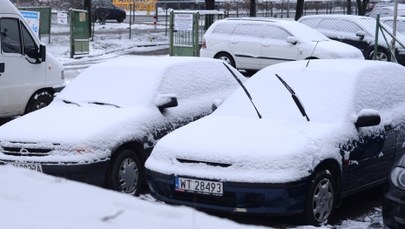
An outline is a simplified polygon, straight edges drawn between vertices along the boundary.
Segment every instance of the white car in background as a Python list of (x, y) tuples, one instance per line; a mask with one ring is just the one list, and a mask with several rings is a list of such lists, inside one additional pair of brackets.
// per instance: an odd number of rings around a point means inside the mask
[(203, 37), (203, 43), (199, 53), (201, 57), (215, 58), (224, 60), (238, 69), (251, 70), (259, 70), (270, 65), (287, 61), (292, 61), (306, 59), (328, 59), (349, 58), (364, 59), (360, 51), (353, 47), (340, 42), (334, 41), (328, 38), (317, 31), (307, 26), (295, 21), (271, 18), (230, 18), (221, 20), (212, 24)]
[[(395, 11), (395, 7), (394, 3), (379, 3), (374, 6), (374, 7), (370, 12), (365, 15), (376, 18), (378, 14), (382, 17), (389, 16), (393, 16)], [(397, 15), (400, 16), (405, 16), (405, 4), (398, 4), (397, 7)]]
[(181, 126), (211, 113), (238, 85), (235, 76), (239, 80), (245, 79), (238, 71), (219, 60), (190, 57), (141, 57), (129, 56), (92, 66), (75, 78), (54, 100), (49, 106), (13, 120), (0, 127), (0, 164), (9, 164), (88, 183), (106, 187), (126, 193), (138, 194), (143, 182), (143, 164), (157, 140), (169, 132)]

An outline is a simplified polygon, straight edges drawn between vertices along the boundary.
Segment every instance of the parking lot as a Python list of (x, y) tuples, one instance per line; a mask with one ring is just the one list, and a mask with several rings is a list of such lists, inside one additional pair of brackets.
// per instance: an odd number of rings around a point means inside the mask
[[(316, 55), (323, 38), (317, 41), (307, 51), (308, 55), (301, 63), (309, 71), (304, 71), (289, 59), (291, 65), (276, 65), (272, 68), (242, 64), (241, 56), (247, 64), (277, 59), (277, 63), (286, 61), (286, 57), (252, 54), (253, 46), (248, 38), (239, 39), (252, 48), (227, 54), (225, 59), (217, 55), (207, 56), (223, 60), (228, 63), (215, 70), (196, 61), (190, 68), (183, 64), (168, 75), (174, 78), (171, 84), (156, 86), (153, 78), (134, 80), (120, 86), (126, 74), (144, 73), (152, 76), (154, 71), (170, 61), (168, 38), (163, 25), (143, 24), (134, 28), (132, 35), (128, 33), (128, 23), (97, 24), (97, 32), (90, 44), (90, 54), (70, 59), (65, 25), (56, 25), (47, 49), (64, 65), (68, 89), (86, 81), (82, 74), (94, 77), (94, 82), (82, 83), (89, 85), (102, 96), (97, 98), (87, 90), (64, 90), (50, 107), (20, 118), (0, 119), (0, 146), (10, 151), (22, 148), (0, 159), (2, 163), (22, 167), (24, 163), (41, 165), (40, 171), (48, 174), (72, 178), (57, 168), (55, 175), (47, 166), (58, 161), (63, 164), (100, 163), (100, 170), (105, 170), (108, 178), (95, 181), (73, 179), (129, 194), (141, 194), (139, 199), (159, 205), (181, 204), (202, 209), (212, 215), (230, 219), (242, 226), (262, 226), (272, 228), (311, 228), (311, 224), (327, 228), (383, 228), (382, 205), (387, 175), (395, 159), (399, 158), (402, 152), (395, 143), (402, 141), (399, 123), (402, 106), (399, 88), (403, 81), (383, 86), (394, 94), (388, 96), (378, 85), (379, 73), (387, 73), (387, 82), (398, 80), (388, 76), (402, 74), (401, 66), (392, 66), (357, 60), (355, 66), (348, 62), (319, 62), (312, 59), (330, 59)], [(275, 211), (267, 204), (277, 198), (296, 213), (300, 211), (286, 197), (291, 194), (297, 203), (312, 198), (314, 202), (318, 201), (318, 192), (323, 193), (320, 202), (323, 210), (312, 204), (314, 214), (304, 222), (285, 214), (284, 209)], [(143, 85), (135, 97), (140, 100), (148, 95), (147, 85), (160, 89), (147, 101), (154, 101), (145, 107), (158, 108), (142, 116), (130, 109), (126, 112), (120, 112), (131, 103), (129, 93), (138, 85)], [(207, 76), (221, 71), (223, 75), (229, 74), (232, 83), (224, 81), (220, 90), (238, 87), (238, 93), (229, 93), (220, 98), (208, 97), (216, 87), (204, 86)], [(325, 66), (335, 67), (334, 63), (353, 68), (337, 69), (349, 80), (351, 75), (360, 81), (349, 84), (326, 72), (311, 83), (310, 69), (315, 68), (313, 76), (324, 70)], [(149, 121), (134, 135), (135, 124), (158, 115), (171, 116), (173, 123), (164, 127), (156, 121)], [(49, 145), (48, 141), (57, 146), (50, 155), (26, 158), (25, 152)], [(363, 50), (356, 49), (351, 57), (330, 54), (336, 59), (358, 58), (375, 58), (373, 51), (367, 47)], [(293, 184), (288, 195), (277, 191), (268, 196), (273, 186), (263, 191), (266, 184), (287, 185)], [(116, 79), (107, 84), (116, 92), (123, 91), (108, 98), (107, 88), (99, 88), (96, 76), (104, 83), (115, 74)], [(214, 207), (224, 196), (235, 203), (234, 214), (226, 207), (229, 202)], [(295, 47), (302, 41), (285, 36), (282, 45)], [(185, 71), (195, 75), (195, 86), (180, 77)], [(80, 146), (77, 150), (78, 158), (66, 157), (71, 146), (76, 144)], [(379, 49), (377, 56), (385, 55), (385, 61), (403, 57), (388, 54)], [(138, 184), (142, 186), (144, 172), (150, 189), (138, 190)], [(203, 188), (202, 192), (195, 186), (178, 185), (197, 181)], [(299, 193), (308, 188), (315, 191), (304, 197), (292, 193)], [(248, 204), (259, 205), (268, 212), (258, 212)], [(377, 180), (379, 185), (370, 189), (356, 188), (370, 185)], [(270, 217), (250, 215), (245, 213), (270, 213)], [(308, 82), (297, 78), (298, 74), (308, 74)], [(341, 195), (346, 197), (330, 217), (333, 207), (339, 205)], [(105, 125), (116, 117), (122, 117), (116, 124)], [(204, 70), (212, 70), (205, 77), (196, 75)], [(83, 123), (73, 129), (75, 117)], [(200, 107), (183, 107), (183, 102), (188, 105), (197, 103)], [(206, 39), (203, 48), (215, 44)], [(23, 162), (12, 157), (18, 154), (24, 158)], [(265, 69), (274, 80), (265, 79)], [(367, 74), (374, 80), (362, 82)], [(335, 80), (327, 85), (326, 75)], [(174, 130), (191, 121), (195, 122), (178, 130)], [(46, 119), (40, 114), (54, 124), (43, 126)], [(284, 141), (294, 142), (284, 149)], [(351, 175), (363, 170), (357, 179)], [(21, 146), (37, 141), (36, 146)], [(358, 88), (354, 94), (346, 88)], [(48, 117), (62, 117), (58, 122)], [(184, 95), (181, 89), (190, 84)], [(132, 118), (131, 125), (122, 121)], [(217, 86), (218, 79), (208, 84)], [(305, 207), (306, 217), (312, 212)], [(366, 37), (364, 33), (357, 33), (357, 37)], [(203, 120), (194, 121), (213, 112)], [(114, 141), (125, 144), (112, 146)], [(159, 64), (159, 58), (169, 58)], [(137, 175), (133, 183), (132, 170)], [(193, 97), (197, 99), (192, 102), (185, 100)], [(97, 153), (89, 156), (93, 148)], [(142, 171), (145, 161), (147, 171)], [(72, 135), (61, 137), (64, 132)], [(245, 82), (248, 88), (240, 88)], [(169, 89), (174, 85), (178, 85), (177, 89)], [(294, 189), (300, 185), (306, 189)], [(281, 126), (278, 121), (285, 118)], [(270, 156), (263, 152), (274, 152)], [(257, 174), (249, 173), (252, 168)], [(97, 120), (91, 115), (97, 113)], [(250, 31), (248, 35), (258, 35)], [(316, 94), (324, 89), (325, 93)], [(344, 89), (347, 93), (339, 94)]]

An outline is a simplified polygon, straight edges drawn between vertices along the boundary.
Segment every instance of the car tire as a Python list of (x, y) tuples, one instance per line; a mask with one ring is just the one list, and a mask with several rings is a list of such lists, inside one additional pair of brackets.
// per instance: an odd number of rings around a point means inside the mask
[(120, 17), (122, 18), (118, 18), (117, 21), (118, 23), (122, 23), (124, 20), (124, 18)]
[(52, 102), (53, 98), (53, 94), (51, 92), (47, 91), (38, 91), (40, 92), (36, 92), (30, 99), (27, 105), (25, 110), (25, 114), (42, 108), (48, 105)]
[(236, 67), (235, 64), (235, 62), (231, 55), (227, 53), (223, 52), (216, 54), (214, 58), (222, 60), (227, 63), (231, 65), (232, 67)]
[(112, 158), (110, 164), (107, 174), (106, 181), (107, 187), (114, 190), (122, 192), (127, 194), (138, 195), (141, 187), (142, 187), (143, 172), (143, 168), (139, 157), (135, 151), (129, 148), (124, 148), (117, 151)]
[[(381, 61), (389, 61), (391, 60), (391, 56), (389, 52), (388, 51), (384, 49), (379, 47), (377, 50), (376, 59), (376, 60)], [(368, 58), (368, 59), (373, 60), (374, 54), (374, 48), (373, 48), (369, 51)]]
[(331, 173), (327, 170), (321, 170), (316, 173), (313, 177), (310, 184), (307, 195), (303, 215), (303, 222), (309, 224), (313, 225), (318, 226), (325, 224), (333, 213), (336, 201), (336, 193), (337, 189), (336, 183)]

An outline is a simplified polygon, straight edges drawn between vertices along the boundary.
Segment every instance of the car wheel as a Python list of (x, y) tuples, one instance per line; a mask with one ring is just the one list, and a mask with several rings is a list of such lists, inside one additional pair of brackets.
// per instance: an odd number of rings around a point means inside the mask
[[(390, 61), (391, 58), (389, 53), (385, 50), (381, 48), (378, 48), (376, 55), (376, 59), (374, 60), (383, 61)], [(371, 49), (370, 53), (369, 51), (368, 59), (373, 60), (374, 56), (374, 49)]]
[(28, 113), (42, 108), (48, 105), (52, 102), (53, 98), (53, 94), (48, 91), (42, 91), (35, 93), (30, 99), (25, 110), (25, 113)]
[(124, 20), (124, 18), (118, 18), (117, 21), (118, 23), (122, 23)]
[(143, 169), (139, 158), (135, 151), (131, 149), (126, 148), (120, 150), (116, 152), (111, 161), (109, 169), (107, 175), (107, 187), (112, 189), (118, 191), (125, 193), (134, 195), (138, 195), (140, 190), (143, 175)]
[(331, 174), (328, 170), (323, 170), (316, 173), (311, 182), (307, 195), (304, 212), (303, 219), (306, 223), (311, 224), (317, 226), (325, 224), (333, 213), (336, 199), (336, 183)]
[(221, 53), (216, 54), (214, 58), (222, 60), (227, 63), (231, 65), (233, 67), (235, 67), (235, 62), (231, 55), (227, 53), (221, 52)]

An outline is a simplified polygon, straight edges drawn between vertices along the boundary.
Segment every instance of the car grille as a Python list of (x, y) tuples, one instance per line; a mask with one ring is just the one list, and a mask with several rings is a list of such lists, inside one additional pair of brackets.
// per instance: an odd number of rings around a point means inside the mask
[(11, 142), (11, 143), (2, 146), (2, 153), (7, 154), (5, 155), (20, 156), (47, 156), (55, 147), (59, 145), (60, 144), (48, 144), (50, 145), (44, 147), (44, 145), (39, 146), (38, 144), (34, 143)]
[(179, 161), (181, 163), (195, 164), (199, 164), (199, 163), (208, 165), (212, 166), (227, 167), (231, 166), (233, 164), (222, 163), (210, 162), (202, 161), (190, 160), (186, 159), (182, 159), (176, 158), (178, 162)]

